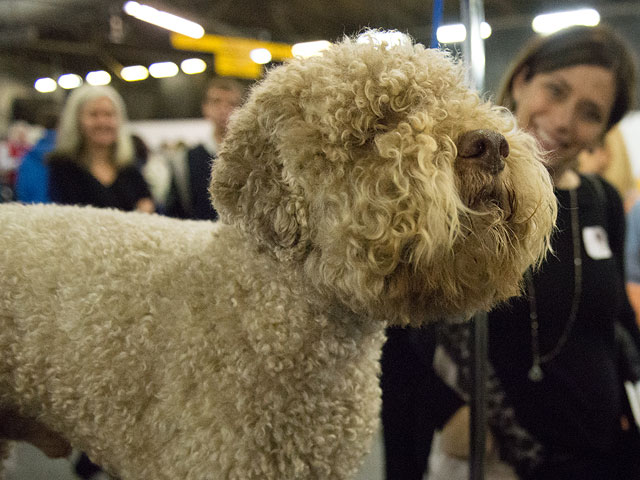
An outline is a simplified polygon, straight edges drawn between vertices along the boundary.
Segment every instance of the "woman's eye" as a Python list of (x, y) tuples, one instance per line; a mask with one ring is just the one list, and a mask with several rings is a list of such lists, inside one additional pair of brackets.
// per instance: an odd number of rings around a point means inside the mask
[(601, 113), (599, 111), (591, 109), (589, 109), (583, 112), (583, 118), (593, 123), (600, 123), (603, 121), (603, 117)]
[(561, 98), (563, 94), (563, 89), (558, 85), (554, 84), (550, 83), (552, 84), (547, 84), (547, 89), (551, 96), (555, 98)]

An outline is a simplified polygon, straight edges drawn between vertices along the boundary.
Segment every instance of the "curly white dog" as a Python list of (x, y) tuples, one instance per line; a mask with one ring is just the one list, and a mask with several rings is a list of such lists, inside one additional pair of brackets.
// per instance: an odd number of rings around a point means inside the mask
[(418, 325), (437, 316), (467, 315), (519, 293), (521, 274), (545, 254), (557, 210), (551, 184), (533, 139), (516, 128), (508, 112), (484, 102), (464, 85), (463, 70), (444, 54), (418, 45), (381, 46), (346, 39), (316, 58), (296, 59), (269, 72), (234, 118), (212, 176), (211, 192), (222, 223), (186, 222), (156, 216), (77, 207), (2, 205), (0, 214), (0, 436), (27, 439), (54, 455), (67, 452), (64, 438), (121, 479), (345, 479), (356, 473), (377, 425), (380, 399), (378, 362), (386, 324)]

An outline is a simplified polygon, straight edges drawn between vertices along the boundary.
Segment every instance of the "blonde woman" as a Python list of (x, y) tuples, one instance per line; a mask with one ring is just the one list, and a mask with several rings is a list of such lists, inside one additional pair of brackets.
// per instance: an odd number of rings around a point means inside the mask
[(52, 202), (64, 204), (89, 205), (97, 207), (115, 208), (127, 211), (137, 210), (150, 213), (154, 211), (154, 206), (148, 186), (136, 166), (132, 140), (125, 127), (126, 113), (124, 102), (116, 90), (108, 86), (84, 86), (74, 91), (69, 97), (62, 112), (56, 145), (49, 159), (50, 171), (49, 187)]

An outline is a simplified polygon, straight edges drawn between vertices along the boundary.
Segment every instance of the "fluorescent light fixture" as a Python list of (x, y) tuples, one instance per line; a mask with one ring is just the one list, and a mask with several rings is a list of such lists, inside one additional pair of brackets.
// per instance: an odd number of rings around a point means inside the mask
[(177, 16), (134, 1), (127, 1), (123, 8), (126, 13), (138, 19), (169, 30), (197, 39), (203, 37), (205, 33), (203, 27), (196, 23)]
[(535, 17), (532, 22), (532, 27), (535, 32), (544, 35), (550, 34), (562, 29), (575, 25), (594, 26), (598, 25), (600, 21), (600, 14), (594, 9), (581, 9), (570, 11), (564, 11), (546, 14), (542, 14)]
[(96, 71), (91, 71), (86, 75), (85, 79), (89, 84), (93, 86), (106, 85), (110, 83), (111, 79), (111, 75), (107, 72), (103, 70)]
[(54, 79), (47, 77), (37, 79), (34, 83), (34, 87), (38, 92), (45, 93), (54, 92), (57, 88), (57, 84)]
[(126, 81), (130, 82), (143, 80), (148, 78), (149, 73), (146, 67), (139, 65), (132, 66), (128, 66), (121, 69), (121, 77)]
[(176, 75), (179, 71), (178, 66), (173, 62), (158, 62), (150, 65), (148, 70), (152, 77), (157, 78), (161, 78), (172, 77)]
[(331, 45), (330, 41), (322, 40), (317, 41), (297, 43), (292, 46), (292, 56), (297, 57), (305, 58), (316, 55), (320, 55), (322, 51), (328, 49)]
[(389, 47), (405, 44), (412, 44), (411, 39), (407, 34), (396, 31), (369, 31), (357, 37), (357, 43), (372, 43), (379, 46), (382, 42), (386, 42), (388, 48)]
[(61, 88), (68, 89), (73, 89), (78, 87), (82, 85), (83, 81), (81, 77), (76, 74), (71, 73), (62, 75), (58, 78), (58, 84)]
[(439, 43), (444, 44), (459, 43), (464, 41), (466, 37), (466, 27), (462, 24), (452, 24), (448, 25), (444, 25), (437, 28), (437, 39)]
[[(444, 25), (439, 27), (437, 31), (437, 39), (439, 43), (443, 44), (462, 43), (466, 38), (466, 27), (462, 24), (451, 24), (449, 25)], [(491, 26), (486, 22), (482, 22), (480, 25), (480, 30), (481, 38), (486, 39), (491, 35), (492, 31)]]
[(192, 58), (182, 61), (180, 67), (182, 71), (186, 74), (196, 74), (204, 72), (206, 70), (207, 66), (205, 61), (199, 58)]
[(268, 49), (264, 48), (257, 48), (250, 51), (250, 59), (257, 64), (265, 64), (272, 60), (272, 54)]

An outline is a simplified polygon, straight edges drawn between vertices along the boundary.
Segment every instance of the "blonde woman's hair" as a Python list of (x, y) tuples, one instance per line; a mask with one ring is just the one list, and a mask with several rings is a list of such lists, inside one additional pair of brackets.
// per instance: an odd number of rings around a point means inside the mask
[(131, 136), (126, 126), (127, 120), (126, 107), (120, 94), (111, 86), (93, 86), (85, 85), (73, 91), (68, 98), (64, 106), (59, 122), (56, 146), (51, 156), (64, 156), (78, 163), (82, 163), (81, 152), (84, 146), (84, 140), (79, 120), (81, 110), (87, 103), (96, 99), (105, 97), (111, 100), (115, 106), (118, 123), (118, 132), (112, 158), (114, 165), (118, 168), (132, 164), (134, 160), (134, 149)]

